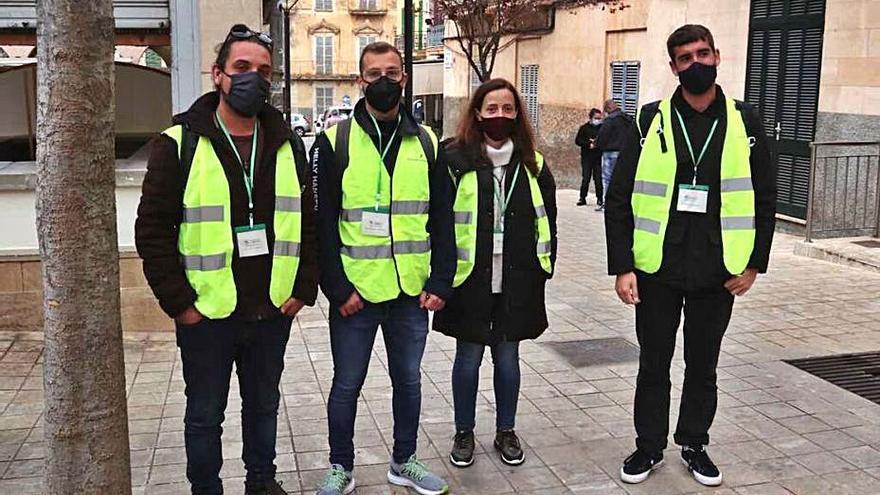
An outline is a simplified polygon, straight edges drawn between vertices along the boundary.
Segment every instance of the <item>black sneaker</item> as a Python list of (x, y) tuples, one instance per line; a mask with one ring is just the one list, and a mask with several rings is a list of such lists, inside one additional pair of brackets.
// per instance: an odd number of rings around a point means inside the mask
[(578, 206), (583, 206), (587, 204), (585, 199), (582, 198), (578, 200), (576, 204)]
[(706, 486), (719, 486), (722, 482), (722, 474), (709, 457), (702, 445), (682, 447), (681, 455), (682, 461), (698, 482)]
[(282, 482), (272, 480), (267, 482), (263, 488), (255, 489), (246, 487), (245, 495), (289, 495), (282, 487)]
[(626, 457), (620, 472), (620, 477), (623, 482), (633, 484), (640, 483), (647, 479), (652, 470), (659, 468), (663, 462), (663, 453), (650, 454), (641, 450), (637, 450), (627, 458)]
[(456, 433), (453, 446), (449, 456), (450, 462), (457, 467), (467, 467), (473, 464), (474, 460), (475, 439), (473, 431), (465, 431)]
[(524, 454), (519, 440), (514, 430), (498, 431), (494, 442), (495, 448), (499, 451), (502, 462), (508, 465), (518, 465), (524, 463)]

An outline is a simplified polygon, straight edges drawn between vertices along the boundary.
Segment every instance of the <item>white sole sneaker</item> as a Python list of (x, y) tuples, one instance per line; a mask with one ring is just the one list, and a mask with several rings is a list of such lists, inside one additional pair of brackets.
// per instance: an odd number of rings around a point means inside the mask
[(408, 478), (396, 475), (390, 470), (387, 473), (387, 478), (389, 482), (395, 485), (412, 488), (418, 493), (422, 495), (442, 495), (448, 493), (448, 486), (441, 490), (437, 491), (429, 490), (419, 486), (413, 481)]
[(630, 475), (624, 472), (624, 468), (621, 466), (620, 473), (620, 477), (623, 482), (630, 484), (637, 484), (642, 482), (646, 480), (653, 471), (659, 468), (663, 465), (664, 461), (663, 459), (656, 463), (648, 470), (642, 473), (634, 475)]
[(709, 477), (701, 474), (693, 470), (691, 470), (687, 462), (682, 458), (681, 460), (688, 470), (699, 483), (705, 486), (718, 486), (722, 484), (723, 476), (719, 469), (719, 475), (716, 477)]
[(474, 462), (474, 458), (473, 455), (469, 461), (456, 461), (450, 453), (449, 458), (450, 463), (457, 467), (458, 467), (462, 468), (471, 466)]
[(342, 494), (344, 495), (348, 495), (354, 492), (356, 486), (355, 483), (355, 479), (352, 477), (348, 485), (344, 488), (343, 487)]

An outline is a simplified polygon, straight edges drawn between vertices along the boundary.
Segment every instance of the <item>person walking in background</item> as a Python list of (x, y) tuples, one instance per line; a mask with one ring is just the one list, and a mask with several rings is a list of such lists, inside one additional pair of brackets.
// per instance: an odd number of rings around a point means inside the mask
[(602, 205), (606, 204), (604, 200), (608, 190), (620, 152), (625, 144), (626, 138), (634, 129), (633, 121), (629, 116), (622, 112), (617, 103), (612, 100), (607, 100), (603, 107), (606, 116), (602, 123), (597, 138), (597, 144), (602, 154), (602, 176), (603, 190)]
[(452, 378), (456, 433), (449, 459), (454, 466), (465, 467), (473, 464), (475, 416), (480, 367), (486, 346), (491, 350), (494, 366), (494, 385), (497, 411), (494, 446), (505, 465), (520, 465), (526, 457), (514, 428), (520, 384), (519, 341), (539, 337), (548, 326), (544, 297), (545, 282), (552, 276), (556, 253), (556, 208), (554, 179), (542, 155), (534, 150), (534, 139), (522, 101), (515, 87), (505, 79), (491, 79), (477, 89), (460, 124), (456, 138), (446, 149), (450, 170), (458, 183), (454, 210), (458, 259), (453, 295), (445, 308), (435, 314), (432, 328), (457, 339)]
[(682, 84), (669, 98), (643, 106), (639, 114), (639, 132), (628, 132), (607, 198), (605, 227), (608, 246), (608, 272), (616, 277), (615, 290), (623, 303), (635, 305), (636, 333), (641, 350), (634, 405), (637, 450), (624, 461), (619, 475), (624, 483), (641, 483), (661, 464), (669, 430), (670, 370), (683, 311), (684, 378), (674, 442), (681, 447), (681, 458), (695, 479), (705, 486), (721, 485), (723, 475), (705, 451), (717, 405), (717, 367), (722, 339), (730, 321), (735, 298), (745, 295), (767, 267), (775, 227), (776, 167), (770, 156), (760, 115), (754, 107), (726, 96), (715, 82), (720, 54), (708, 29), (698, 25), (684, 25), (671, 34), (667, 42), (670, 67)]
[(602, 179), (602, 153), (597, 144), (598, 134), (602, 124), (602, 111), (596, 108), (592, 108), (589, 113), (589, 121), (579, 128), (575, 141), (576, 145), (580, 147), (581, 159), (582, 179), (579, 199), (576, 206), (585, 206), (588, 193), (590, 180), (592, 176), (597, 202), (597, 211), (601, 211), (604, 199)]

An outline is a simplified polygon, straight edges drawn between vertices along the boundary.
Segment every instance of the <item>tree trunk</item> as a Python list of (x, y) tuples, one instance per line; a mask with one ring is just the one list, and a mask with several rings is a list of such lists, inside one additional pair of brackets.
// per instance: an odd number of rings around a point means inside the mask
[(111, 0), (41, 0), (37, 2), (38, 24), (38, 71), (37, 158), (38, 168), (36, 214), (43, 275), (45, 330), (44, 372), (45, 482), (43, 494), (131, 494), (131, 482), (122, 337), (119, 298), (119, 274), (115, 198), (114, 115), (114, 26)]

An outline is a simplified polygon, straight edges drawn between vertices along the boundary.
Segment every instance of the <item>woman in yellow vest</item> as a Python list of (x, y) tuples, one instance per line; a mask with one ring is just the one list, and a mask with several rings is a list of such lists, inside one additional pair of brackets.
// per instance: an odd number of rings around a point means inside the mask
[(514, 428), (520, 382), (519, 341), (537, 338), (548, 327), (544, 297), (544, 284), (552, 275), (556, 249), (556, 211), (554, 179), (541, 154), (536, 152), (528, 114), (515, 87), (505, 79), (491, 79), (477, 89), (460, 124), (457, 136), (446, 148), (450, 171), (456, 182), (455, 223), (458, 257), (454, 294), (443, 310), (435, 314), (433, 328), (458, 340), (452, 376), (456, 429), (450, 460), (455, 466), (464, 467), (473, 464), (475, 411), (480, 365), (486, 347), (490, 347), (494, 365), (494, 385), (497, 405), (495, 446), (506, 465), (518, 465), (524, 461), (524, 454)]

